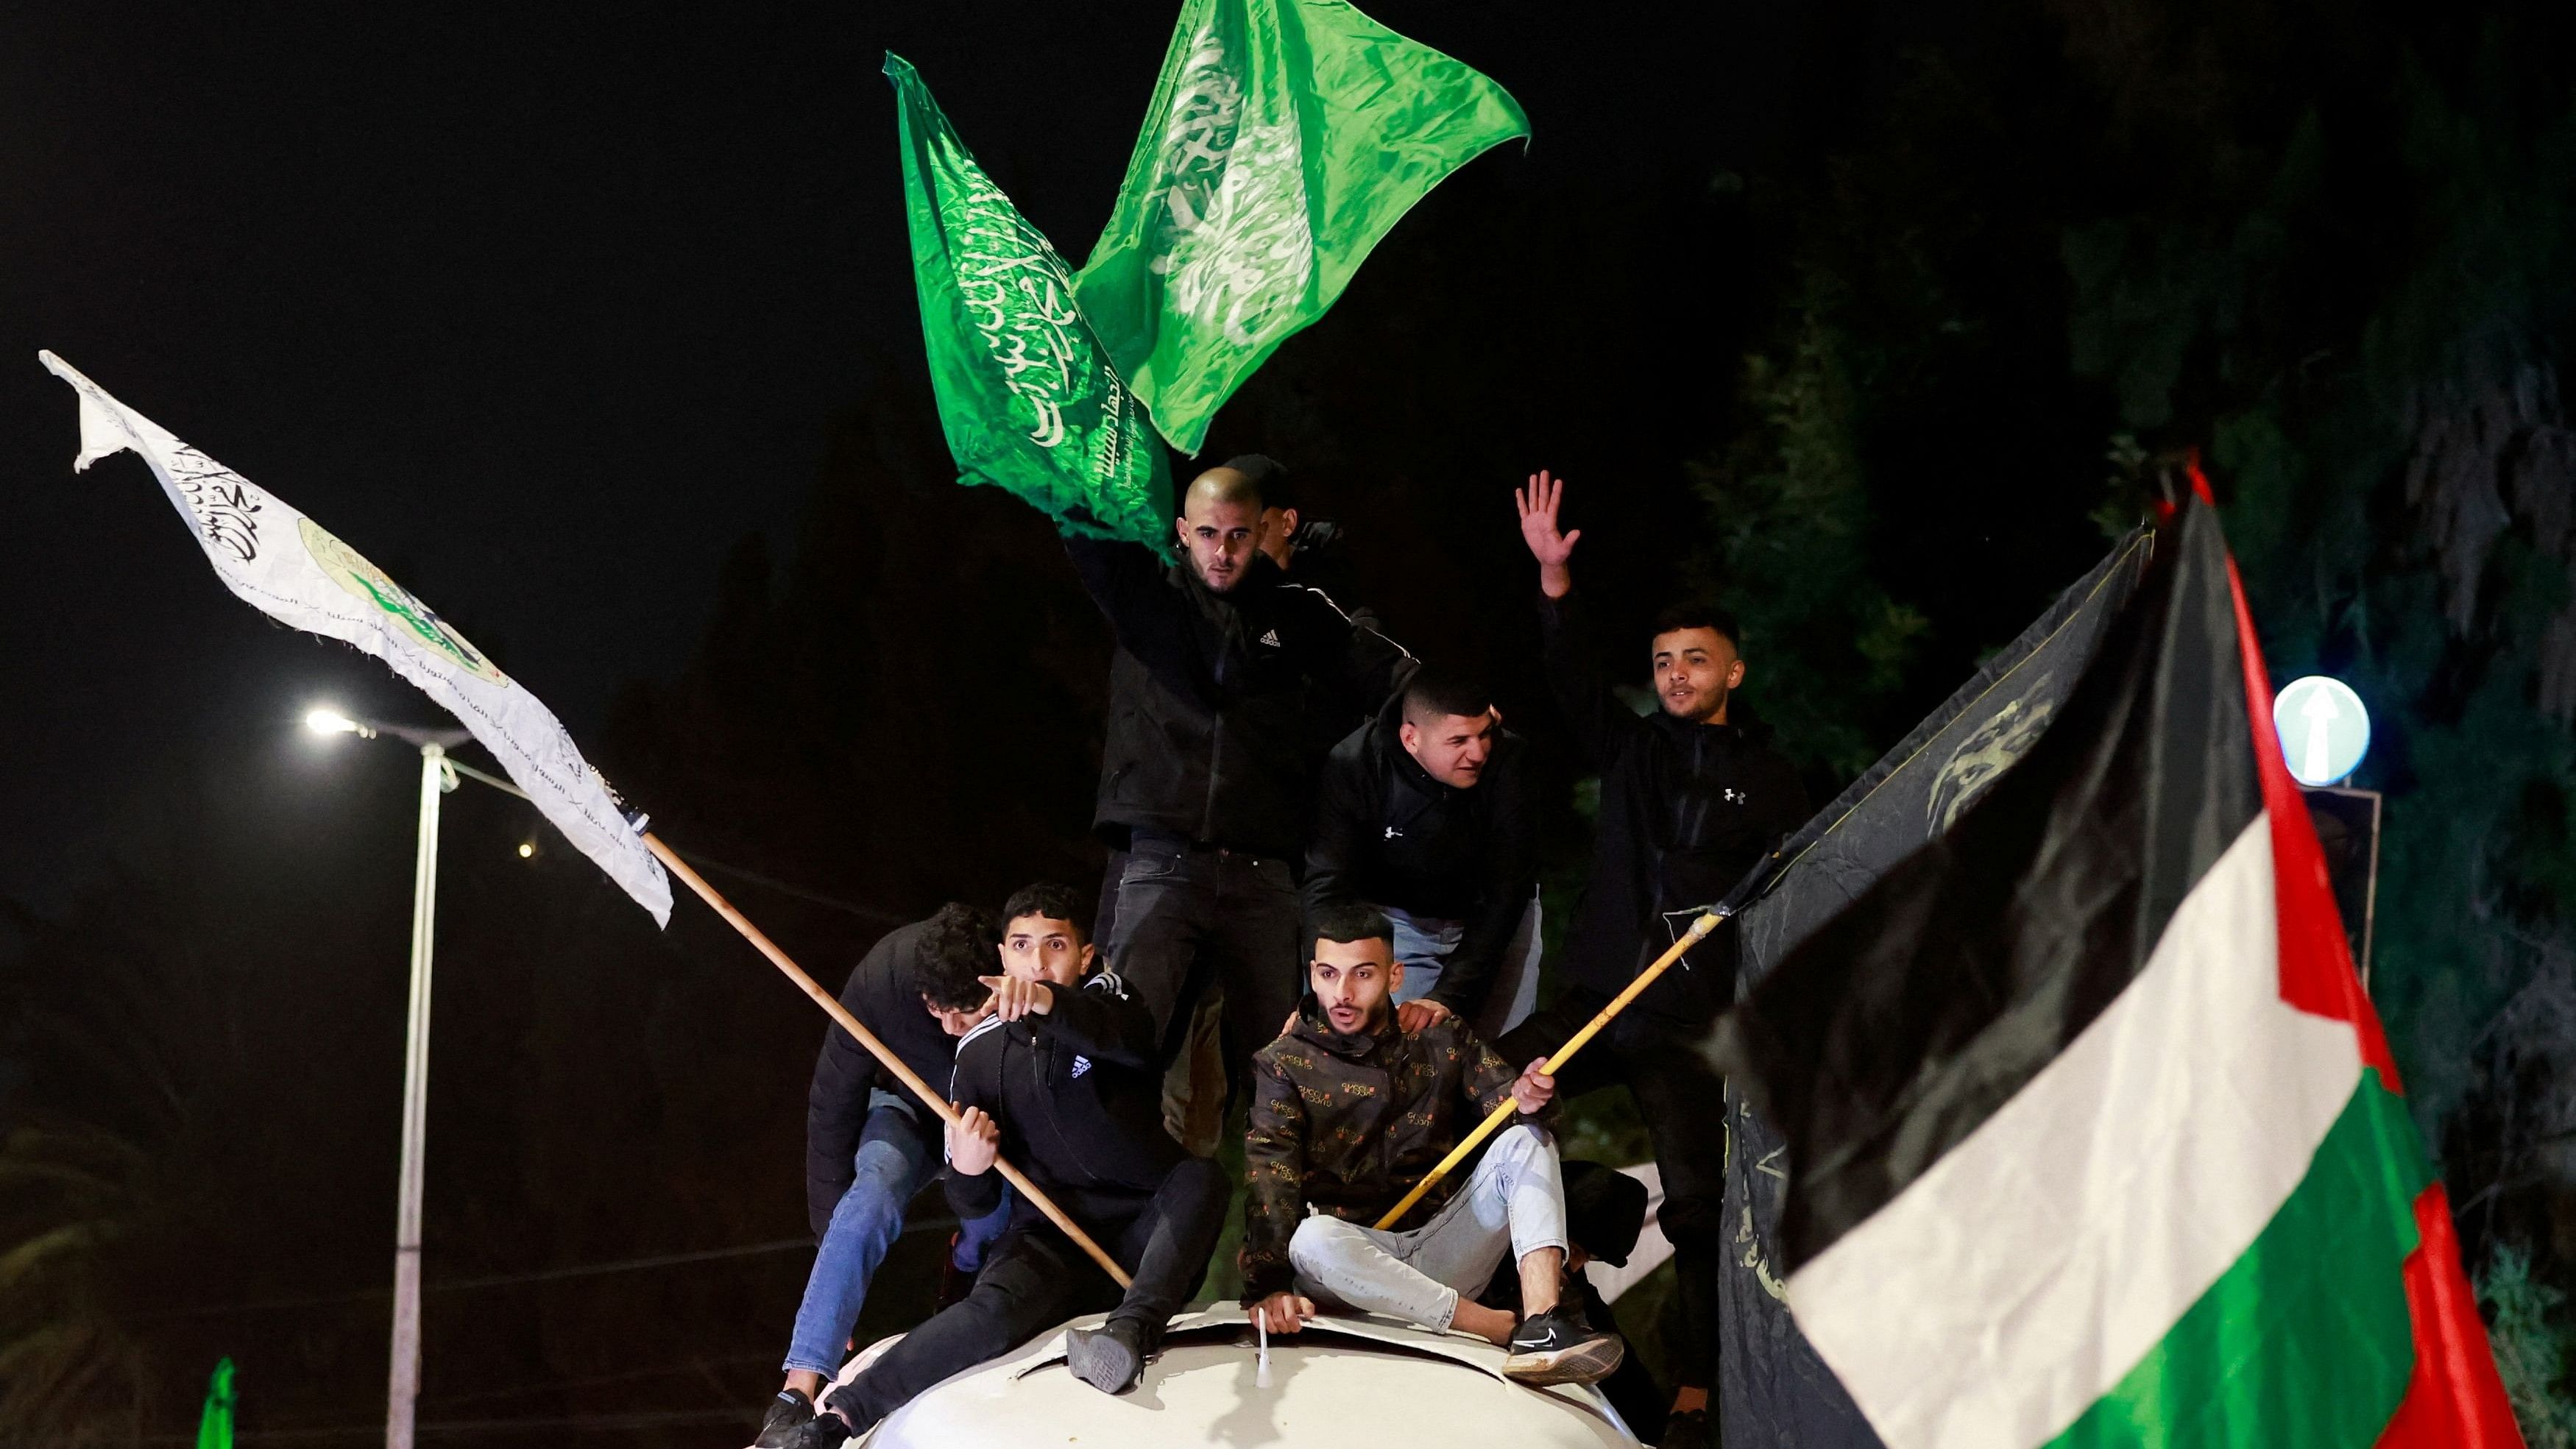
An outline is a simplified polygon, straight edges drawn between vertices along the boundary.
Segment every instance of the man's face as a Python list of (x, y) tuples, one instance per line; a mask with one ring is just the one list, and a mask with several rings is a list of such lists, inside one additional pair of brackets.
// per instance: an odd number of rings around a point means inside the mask
[[(1261, 511), (1256, 504), (1219, 501), (1195, 482), (1186, 496), (1183, 515), (1175, 524), (1194, 571), (1213, 592), (1225, 593), (1241, 582), (1260, 543), (1262, 528)], [(1234, 477), (1232, 470), (1217, 469), (1201, 478)]]
[(1349, 943), (1318, 939), (1310, 969), (1310, 985), (1334, 1031), (1349, 1034), (1374, 1029), (1386, 1012), (1390, 996), (1400, 983), (1403, 968), (1392, 961), (1390, 941), (1373, 937)]
[(1074, 986), (1087, 974), (1096, 952), (1072, 921), (1033, 915), (1014, 917), (1006, 924), (999, 952), (1005, 974), (1024, 980), (1048, 982), (1058, 986)]
[(1300, 516), (1297, 509), (1266, 507), (1261, 511), (1257, 547), (1284, 571), (1290, 566), (1294, 555), (1294, 538), (1300, 522)]
[(1722, 723), (1728, 696), (1744, 680), (1745, 666), (1725, 636), (1710, 628), (1691, 628), (1656, 635), (1652, 643), (1653, 686), (1660, 706), (1670, 716), (1695, 723)]
[(926, 995), (922, 998), (926, 1010), (937, 1020), (948, 1035), (962, 1037), (989, 1014), (991, 1008), (989, 1001), (968, 1009), (955, 1009), (943, 1007), (933, 1002)]
[(1490, 712), (1474, 716), (1454, 715), (1434, 716), (1419, 723), (1408, 717), (1400, 727), (1400, 740), (1405, 750), (1434, 779), (1452, 788), (1465, 789), (1477, 785), (1493, 751), (1495, 723)]

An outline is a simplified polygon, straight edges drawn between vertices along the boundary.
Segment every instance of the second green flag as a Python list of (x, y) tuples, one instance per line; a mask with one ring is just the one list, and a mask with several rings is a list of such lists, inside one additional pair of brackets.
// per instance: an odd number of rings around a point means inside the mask
[(1464, 64), (1388, 30), (1342, 0), (1187, 0), (1114, 213), (1076, 284), (1082, 311), (1161, 433), (1185, 452), (1196, 452), (1217, 409), (1281, 342), (1328, 310), (1377, 241), (1434, 185), (1488, 147), (1530, 131), (1519, 105), (1495, 82)]

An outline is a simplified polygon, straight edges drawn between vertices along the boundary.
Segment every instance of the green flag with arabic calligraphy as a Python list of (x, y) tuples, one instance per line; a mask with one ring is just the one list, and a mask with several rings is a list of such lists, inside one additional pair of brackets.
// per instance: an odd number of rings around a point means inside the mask
[(1342, 0), (1186, 0), (1114, 213), (1076, 283), (1080, 307), (1162, 435), (1185, 452), (1196, 452), (1218, 408), (1285, 339), (1326, 312), (1380, 238), (1440, 181), (1487, 148), (1530, 131), (1521, 107), (1494, 81), (1456, 60), (1386, 29)]
[(964, 482), (1001, 486), (1055, 518), (1067, 532), (1168, 546), (1171, 538), (1171, 487), (1164, 449), (1076, 308), (1070, 267), (978, 166), (909, 63), (889, 53), (884, 67), (898, 94), (899, 130), (917, 285), (930, 369), (945, 433)]

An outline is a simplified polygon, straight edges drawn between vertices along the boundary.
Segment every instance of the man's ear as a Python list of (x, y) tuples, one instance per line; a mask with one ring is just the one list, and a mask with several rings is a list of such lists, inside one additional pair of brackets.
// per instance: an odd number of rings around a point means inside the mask
[(1401, 960), (1391, 960), (1387, 970), (1388, 993), (1391, 998), (1400, 987), (1404, 976), (1404, 965)]
[(1727, 687), (1731, 690), (1740, 688), (1746, 674), (1747, 667), (1744, 661), (1739, 658), (1731, 665), (1727, 678)]
[(1414, 723), (1406, 719), (1399, 726), (1399, 741), (1409, 754), (1418, 751), (1420, 740), (1420, 732)]
[(1098, 949), (1096, 945), (1086, 941), (1081, 950), (1079, 976), (1087, 976), (1092, 972), (1098, 959)]

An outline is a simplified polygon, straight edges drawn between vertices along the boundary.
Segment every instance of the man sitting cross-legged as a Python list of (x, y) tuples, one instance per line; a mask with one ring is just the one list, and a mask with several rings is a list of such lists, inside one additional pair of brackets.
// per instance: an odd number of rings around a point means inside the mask
[(958, 1046), (952, 1092), (962, 1122), (947, 1129), (949, 1202), (961, 1220), (981, 1217), (1003, 1200), (995, 1153), (1005, 1155), (1132, 1275), (1123, 1297), (1109, 1277), (1031, 1205), (1022, 1209), (964, 1300), (932, 1317), (823, 1400), (799, 1449), (827, 1449), (872, 1426), (923, 1390), (979, 1362), (1004, 1354), (1066, 1317), (1107, 1307), (1108, 1323), (1069, 1335), (1069, 1367), (1077, 1376), (1113, 1394), (1135, 1386), (1171, 1315), (1197, 1290), (1218, 1235), (1230, 1189), (1215, 1163), (1185, 1154), (1162, 1128), (1160, 1065), (1152, 1016), (1111, 971), (1091, 972), (1096, 953), (1073, 918), (1077, 897), (1062, 885), (1023, 888), (1005, 907), (1002, 975), (984, 978), (994, 995), (994, 1013)]
[[(1404, 969), (1393, 961), (1390, 923), (1374, 907), (1337, 905), (1318, 913), (1307, 997), (1292, 1029), (1254, 1056), (1254, 1097), (1246, 1150), (1249, 1193), (1242, 1261), (1246, 1310), (1274, 1332), (1296, 1333), (1319, 1300), (1473, 1334), (1510, 1350), (1502, 1372), (1529, 1383), (1593, 1382), (1613, 1371), (1623, 1355), (1617, 1335), (1596, 1331), (1562, 1294), (1567, 1242), (1565, 1202), (1555, 1144), (1538, 1120), (1555, 1087), (1534, 1062), (1516, 1078), (1502, 1059), (1455, 1016), (1405, 1030), (1390, 1003)], [(1466, 1131), (1506, 1100), (1516, 1101), (1522, 1118), (1497, 1133), (1470, 1174), (1445, 1177), (1394, 1232), (1369, 1227), (1456, 1145)], [(1520, 1271), (1522, 1317), (1474, 1302), (1508, 1252)]]

